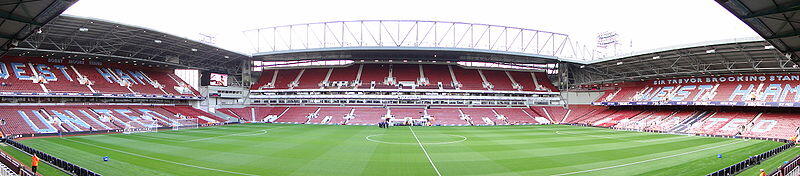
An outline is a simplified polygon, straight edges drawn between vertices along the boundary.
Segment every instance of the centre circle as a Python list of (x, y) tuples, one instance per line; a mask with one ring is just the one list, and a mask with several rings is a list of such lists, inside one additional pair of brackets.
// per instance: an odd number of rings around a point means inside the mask
[[(433, 134), (417, 135), (415, 139), (415, 136), (401, 135), (377, 134), (365, 136), (365, 139), (372, 142), (388, 144), (414, 145), (422, 144), (427, 145), (433, 145), (450, 144), (464, 142), (469, 138), (460, 135), (444, 134)], [(416, 138), (420, 139), (418, 143)]]

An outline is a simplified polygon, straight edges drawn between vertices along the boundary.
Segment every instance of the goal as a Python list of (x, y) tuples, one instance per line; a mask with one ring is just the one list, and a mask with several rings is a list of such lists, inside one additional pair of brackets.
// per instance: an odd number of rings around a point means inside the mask
[[(151, 132), (155, 132), (157, 131), (158, 125), (155, 121), (148, 121), (144, 122), (140, 121), (131, 121), (127, 123), (126, 124), (124, 130), (123, 128), (123, 133), (125, 134), (142, 133)], [(133, 125), (131, 125), (135, 123), (137, 124)]]
[(174, 121), (178, 123), (172, 126), (173, 131), (174, 130), (186, 129), (190, 129), (199, 128), (200, 123), (199, 123), (198, 119), (194, 118), (188, 118), (186, 119), (177, 119)]

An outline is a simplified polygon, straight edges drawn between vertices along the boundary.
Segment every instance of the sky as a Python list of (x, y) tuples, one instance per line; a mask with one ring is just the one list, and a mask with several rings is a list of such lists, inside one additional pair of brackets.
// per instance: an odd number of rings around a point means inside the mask
[(572, 40), (588, 45), (595, 45), (597, 34), (607, 31), (615, 31), (626, 46), (625, 52), (649, 50), (666, 47), (707, 41), (759, 36), (713, 0), (501, 0), (482, 1), (472, 0), (414, 0), (392, 1), (370, 0), (168, 0), (80, 0), (65, 12), (65, 14), (96, 18), (148, 28), (178, 36), (199, 40), (201, 33), (216, 36), (216, 46), (248, 54), (255, 52), (242, 31), (252, 29), (282, 25), (329, 21), (352, 20), (430, 20), (478, 23), (519, 27), (568, 34)]

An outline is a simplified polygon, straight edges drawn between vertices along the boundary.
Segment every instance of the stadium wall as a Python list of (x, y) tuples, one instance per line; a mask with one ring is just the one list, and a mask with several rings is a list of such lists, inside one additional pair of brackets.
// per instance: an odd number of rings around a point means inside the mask
[(605, 92), (599, 91), (564, 91), (566, 92), (561, 92), (563, 98), (566, 99), (566, 103), (572, 105), (590, 105), (602, 96), (603, 96)]

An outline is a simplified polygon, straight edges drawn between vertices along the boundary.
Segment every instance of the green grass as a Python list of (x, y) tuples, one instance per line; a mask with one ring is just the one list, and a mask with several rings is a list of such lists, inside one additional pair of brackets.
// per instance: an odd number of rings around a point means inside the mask
[[(29, 167), (30, 167), (31, 163), (31, 156), (10, 146), (4, 144), (0, 144), (0, 150), (4, 151), (24, 164)], [(49, 165), (43, 162), (39, 162), (39, 169), (38, 167), (37, 172), (43, 175), (50, 176), (65, 176), (69, 175), (65, 173), (60, 170)]]
[(738, 175), (743, 176), (755, 176), (759, 174), (760, 169), (764, 169), (768, 173), (777, 169), (782, 166), (784, 161), (789, 161), (800, 155), (800, 148), (793, 147), (772, 157), (758, 165), (752, 167), (738, 174)]
[[(42, 138), (18, 141), (25, 144), (105, 175), (437, 175), (436, 170), (443, 175), (667, 175), (704, 175), (743, 160), (750, 156), (778, 147), (783, 143), (768, 141), (715, 138), (621, 131), (596, 128), (555, 125), (535, 126), (439, 127), (396, 127), (384, 129), (371, 126), (243, 124), (225, 126), (153, 133), (96, 135), (59, 138)], [(112, 161), (104, 162), (100, 159), (108, 155)], [(724, 154), (724, 158), (716, 158), (716, 154)]]

